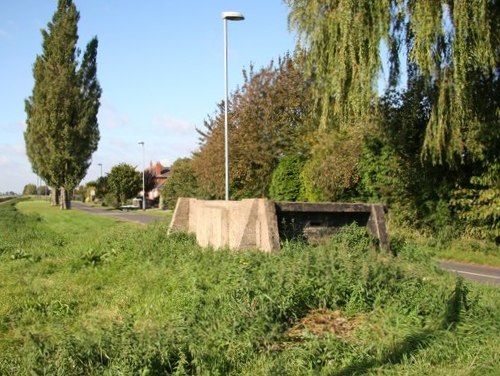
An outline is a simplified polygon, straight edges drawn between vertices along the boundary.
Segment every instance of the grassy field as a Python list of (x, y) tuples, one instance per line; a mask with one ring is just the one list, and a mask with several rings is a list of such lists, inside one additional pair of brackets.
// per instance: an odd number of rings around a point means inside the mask
[(399, 237), (397, 244), (398, 257), (394, 258), (379, 252), (362, 228), (348, 227), (326, 245), (314, 247), (298, 243), (286, 243), (279, 254), (203, 250), (187, 235), (166, 236), (167, 219), (146, 227), (128, 224), (75, 211), (64, 212), (48, 207), (47, 202), (21, 201), (16, 206), (0, 203), (0, 375), (222, 375), (498, 375), (500, 368), (500, 293), (498, 288), (463, 281), (439, 270), (431, 260), (432, 249)]

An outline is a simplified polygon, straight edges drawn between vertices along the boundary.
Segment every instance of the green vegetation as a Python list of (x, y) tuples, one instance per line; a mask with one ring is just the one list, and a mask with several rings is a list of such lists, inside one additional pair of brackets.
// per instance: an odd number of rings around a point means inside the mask
[[(298, 53), (292, 56), (287, 55), (276, 63), (271, 61), (268, 66), (255, 71), (252, 65), (249, 71), (243, 71), (244, 85), (231, 95), (229, 106), (229, 124), (231, 137), (230, 156), (230, 198), (235, 199), (254, 197), (266, 197), (274, 170), (284, 156), (309, 153), (308, 134), (313, 128), (311, 114), (312, 105), (310, 87), (304, 76), (304, 55)], [(220, 103), (214, 116), (207, 119), (200, 133), (200, 149), (193, 154), (193, 169), (197, 178), (198, 196), (206, 198), (224, 198), (224, 106)]]
[(174, 209), (179, 197), (195, 197), (199, 189), (193, 169), (192, 164), (192, 160), (188, 158), (178, 158), (173, 164), (168, 178), (162, 189), (161, 195), (166, 207), (169, 209)]
[(35, 184), (29, 183), (31, 184), (26, 184), (23, 189), (22, 195), (28, 195), (26, 196), (32, 195), (36, 195), (37, 193), (37, 187)]
[[(263, 197), (311, 202), (332, 201), (359, 201), (380, 202), (387, 206), (392, 227), (418, 231), (426, 236), (438, 237), (447, 258), (459, 242), (470, 244), (488, 242), (478, 248), (491, 250), (483, 262), (500, 256), (500, 76), (500, 9), (499, 0), (447, 1), (363, 0), (285, 0), (289, 8), (289, 25), (299, 36), (298, 46), (295, 52), (257, 71), (243, 71), (244, 85), (229, 96), (230, 158), (229, 181), (231, 198)], [(223, 104), (220, 104), (201, 130), (200, 147), (191, 157), (195, 178), (183, 190), (194, 192), (201, 198), (223, 198)], [(385, 72), (385, 92), (379, 87)], [(294, 156), (300, 156), (300, 163), (292, 163)]]
[(328, 375), (377, 374), (395, 375), (458, 374), (495, 375), (500, 365), (500, 291), (496, 288), (463, 281), (437, 269), (429, 259), (430, 247), (416, 246), (413, 241), (400, 237), (394, 242), (397, 259), (380, 253), (362, 228), (348, 227), (325, 245), (314, 247), (298, 243), (284, 243), (282, 253), (269, 255), (258, 252), (232, 252), (199, 249), (192, 237), (184, 235), (167, 236), (165, 221), (143, 228), (77, 212), (58, 211), (42, 202), (23, 201), (14, 206), (10, 201), (0, 206), (0, 374), (100, 375), (129, 374), (156, 375), (164, 374), (287, 375), (323, 374)]
[(69, 208), (71, 192), (85, 176), (90, 165), (93, 152), (97, 149), (100, 136), (98, 126), (97, 115), (100, 104), (101, 89), (97, 77), (97, 55), (98, 41), (95, 36), (87, 45), (79, 62), (80, 49), (77, 47), (79, 14), (72, 0), (59, 0), (52, 20), (42, 32), (43, 42), (41, 55), (37, 56), (33, 67), (34, 85), (32, 94), (25, 102), (27, 128), (24, 134), (27, 154), (32, 166), (33, 171), (53, 188), (53, 198), (57, 197), (56, 189), (60, 191), (60, 201), (62, 210)]
[(131, 165), (125, 163), (121, 163), (111, 168), (110, 173), (106, 176), (106, 181), (108, 192), (104, 197), (105, 202), (109, 206), (117, 207), (126, 203), (126, 200), (136, 195), (140, 189), (142, 181), (140, 173)]
[(269, 195), (271, 199), (278, 201), (299, 201), (302, 197), (303, 190), (300, 175), (303, 168), (304, 160), (305, 158), (298, 155), (289, 155), (281, 159), (273, 173), (269, 189)]

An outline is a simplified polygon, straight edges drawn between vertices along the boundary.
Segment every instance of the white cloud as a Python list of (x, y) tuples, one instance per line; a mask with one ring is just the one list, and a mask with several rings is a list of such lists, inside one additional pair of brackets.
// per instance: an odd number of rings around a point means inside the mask
[(163, 114), (158, 116), (153, 119), (153, 125), (154, 125), (164, 131), (168, 134), (180, 135), (184, 135), (195, 132), (195, 126), (187, 121), (180, 119), (175, 118), (165, 114)]
[(6, 166), (8, 164), (9, 160), (10, 159), (6, 156), (2, 155), (0, 155), (0, 166)]
[(3, 145), (0, 144), (0, 192), (13, 191), (20, 193), (25, 184), (36, 182), (36, 176), (32, 173), (30, 164), (25, 154), (24, 145), (19, 144)]
[(129, 119), (128, 115), (120, 114), (110, 103), (103, 99), (101, 106), (99, 110), (98, 117), (99, 124), (103, 125), (109, 128), (120, 128), (125, 126), (129, 124)]

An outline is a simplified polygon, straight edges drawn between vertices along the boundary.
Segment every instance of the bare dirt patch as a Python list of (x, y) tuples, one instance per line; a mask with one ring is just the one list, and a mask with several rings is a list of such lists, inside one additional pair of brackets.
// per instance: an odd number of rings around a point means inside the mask
[(312, 336), (319, 337), (323, 337), (327, 335), (333, 335), (339, 338), (345, 339), (349, 337), (356, 328), (362, 323), (362, 317), (347, 317), (339, 310), (334, 311), (325, 309), (319, 309), (312, 311), (286, 332), (286, 337), (293, 339), (298, 339)]
[(290, 347), (299, 346), (310, 338), (323, 338), (327, 336), (334, 336), (345, 341), (352, 341), (354, 337), (353, 334), (357, 328), (361, 326), (364, 321), (364, 316), (346, 317), (341, 310), (316, 309), (310, 312), (293, 326), (285, 332), (281, 341), (274, 343), (266, 347), (270, 351), (280, 351)]

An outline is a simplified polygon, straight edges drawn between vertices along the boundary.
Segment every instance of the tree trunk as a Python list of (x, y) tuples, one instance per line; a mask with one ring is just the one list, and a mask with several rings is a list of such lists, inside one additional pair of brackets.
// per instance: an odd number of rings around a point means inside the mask
[(63, 210), (67, 210), (71, 209), (71, 203), (70, 194), (71, 190), (68, 190), (63, 187), (61, 187), (60, 190), (60, 208)]
[(51, 187), (51, 206), (59, 206), (59, 188)]

